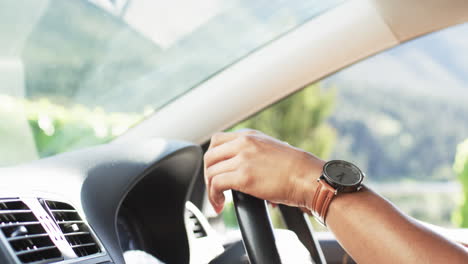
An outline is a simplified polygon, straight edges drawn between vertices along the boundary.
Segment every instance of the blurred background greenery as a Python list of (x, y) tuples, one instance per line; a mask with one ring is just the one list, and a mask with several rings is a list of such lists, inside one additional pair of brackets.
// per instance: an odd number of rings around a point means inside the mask
[[(26, 118), (32, 133), (38, 157), (45, 157), (85, 147), (106, 143), (128, 130), (130, 127), (139, 122), (147, 115), (151, 114), (151, 111), (140, 113), (133, 113), (106, 112), (101, 108), (98, 107), (91, 109), (81, 105), (68, 105), (67, 107), (51, 102), (48, 98), (43, 98), (30, 100), (0, 95), (0, 115), (5, 117), (9, 115), (18, 115), (19, 112)], [(15, 124), (12, 122), (9, 124), (3, 124), (0, 130), (0, 138), (12, 140), (15, 137), (11, 134)], [(22, 131), (15, 131), (18, 133)]]
[(462, 183), (463, 191), (463, 196), (460, 202), (459, 209), (453, 214), (453, 219), (457, 226), (468, 228), (468, 139), (458, 145), (456, 157), (454, 165), (454, 169), (457, 175), (458, 180)]
[[(452, 153), (441, 159), (443, 162), (431, 165), (431, 169), (419, 169), (427, 163), (436, 159), (441, 154), (423, 150), (426, 148), (447, 148), (447, 143), (443, 137), (446, 133), (439, 131), (440, 127), (435, 127), (430, 124), (431, 120), (424, 121), (425, 115), (411, 114), (411, 122), (417, 121), (420, 126), (432, 126), (431, 133), (418, 133), (426, 139), (427, 146), (417, 145), (413, 148), (409, 148), (408, 152), (417, 153), (416, 162), (423, 162), (410, 168), (406, 168), (409, 172), (402, 171), (401, 165), (410, 160), (399, 148), (408, 147), (397, 144), (387, 148), (389, 139), (385, 138), (381, 139), (372, 134), (368, 129), (350, 132), (343, 129), (343, 123), (336, 119), (338, 93), (336, 88), (324, 89), (320, 83), (312, 85), (282, 101), (268, 108), (230, 129), (230, 131), (246, 128), (257, 129), (291, 144), (304, 149), (324, 159), (337, 158), (349, 156), (359, 164), (367, 164), (368, 160), (383, 159), (392, 155), (401, 161), (388, 162), (387, 166), (399, 166), (390, 177), (386, 177), (389, 173), (374, 172), (368, 179), (368, 184), (374, 187), (388, 199), (398, 205), (400, 209), (417, 219), (448, 227), (467, 227), (468, 215), (467, 195), (468, 187), (468, 140), (463, 144), (459, 145), (454, 170), (444, 171), (445, 175), (440, 175), (441, 170), (436, 167), (452, 167), (453, 161), (449, 158), (455, 155), (455, 146), (453, 150), (447, 149), (446, 153)], [(369, 140), (384, 153), (377, 153), (363, 149), (347, 150), (343, 153), (337, 153), (337, 143), (338, 137), (350, 136), (365, 145), (369, 145)], [(464, 191), (464, 197), (457, 197), (450, 188), (444, 188), (447, 183), (451, 187), (454, 173), (458, 175), (458, 180), (462, 183)], [(224, 222), (233, 228), (237, 225), (231, 201), (223, 213)], [(270, 207), (270, 212), (275, 226), (280, 228), (284, 227), (279, 210)], [(368, 100), (367, 96), (356, 97), (346, 95), (347, 91), (338, 90), (340, 94), (345, 94), (347, 102), (353, 98), (360, 101), (361, 105)], [(398, 100), (399, 108), (388, 107), (387, 111), (396, 111), (404, 109), (404, 100)], [(375, 103), (380, 105), (390, 105), (389, 101), (380, 100)], [(368, 107), (366, 116), (372, 116), (376, 111)], [(321, 226), (312, 220), (313, 225), (319, 230), (326, 230)], [(342, 116), (346, 118), (346, 112), (339, 111)], [(382, 112), (382, 107), (375, 108)], [(405, 122), (402, 117), (398, 122)], [(340, 103), (341, 109), (346, 108)], [(376, 167), (382, 172), (381, 166)], [(409, 98), (409, 104), (414, 102)], [(412, 111), (405, 111), (406, 115)], [(354, 109), (345, 109), (350, 112)], [(375, 102), (369, 100), (371, 105)], [(403, 188), (408, 184), (409, 188)]]

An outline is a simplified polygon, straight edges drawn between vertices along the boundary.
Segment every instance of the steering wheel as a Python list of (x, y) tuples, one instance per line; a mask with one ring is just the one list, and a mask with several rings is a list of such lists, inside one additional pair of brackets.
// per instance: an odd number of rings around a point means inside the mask
[[(235, 210), (243, 239), (244, 246), (251, 264), (264, 264), (262, 263), (278, 264), (282, 264), (276, 244), (272, 226), (267, 209), (266, 202), (250, 195), (233, 190), (232, 192)], [(286, 211), (284, 206), (280, 212), (285, 213), (292, 214), (292, 218), (295, 224), (295, 228), (289, 228), (297, 234), (301, 241), (309, 251), (316, 264), (326, 264), (325, 260), (319, 244), (313, 237), (311, 228), (303, 214), (299, 209), (290, 207)], [(302, 232), (307, 232), (306, 236), (298, 234), (299, 229)], [(285, 219), (288, 226), (292, 222)]]

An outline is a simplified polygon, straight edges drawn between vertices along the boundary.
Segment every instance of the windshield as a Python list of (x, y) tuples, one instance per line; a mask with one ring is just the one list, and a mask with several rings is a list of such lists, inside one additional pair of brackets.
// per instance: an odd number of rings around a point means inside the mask
[(1, 1), (0, 6), (0, 125), (0, 166), (7, 166), (74, 149), (107, 142), (120, 135), (158, 109), (238, 60), (289, 31), (341, 1), (337, 0), (319, 1), (248, 0), (162, 1), (101, 0), (62, 1), (57, 0), (32, 0), (28, 1)]

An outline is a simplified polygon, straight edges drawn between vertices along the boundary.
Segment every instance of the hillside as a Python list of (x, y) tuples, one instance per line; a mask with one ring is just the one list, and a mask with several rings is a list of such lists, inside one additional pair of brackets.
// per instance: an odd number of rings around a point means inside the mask
[(375, 89), (371, 87), (357, 87), (349, 84), (344, 86), (339, 86), (339, 91), (334, 113), (330, 120), (331, 124), (337, 129), (338, 134), (334, 157), (353, 160), (365, 168), (372, 179), (381, 180), (410, 177), (414, 179), (453, 179), (452, 166), (456, 145), (468, 136), (468, 105), (456, 105), (449, 102), (409, 95), (397, 92)]

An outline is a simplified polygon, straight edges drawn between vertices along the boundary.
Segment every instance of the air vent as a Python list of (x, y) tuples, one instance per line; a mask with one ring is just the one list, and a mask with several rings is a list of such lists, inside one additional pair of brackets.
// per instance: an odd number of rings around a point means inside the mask
[(0, 228), (19, 260), (23, 263), (48, 263), (58, 261), (63, 259), (62, 255), (29, 207), (25, 203), (19, 199), (2, 199), (0, 202)]
[(193, 233), (196, 238), (206, 237), (207, 235), (206, 231), (205, 230), (201, 224), (199, 220), (194, 213), (189, 210), (187, 210), (187, 212), (189, 223), (189, 228), (190, 226)]
[(74, 208), (70, 205), (62, 202), (52, 201), (45, 201), (46, 205), (58, 224), (70, 245), (78, 257), (82, 257), (102, 252), (100, 248), (87, 225), (82, 219)]

